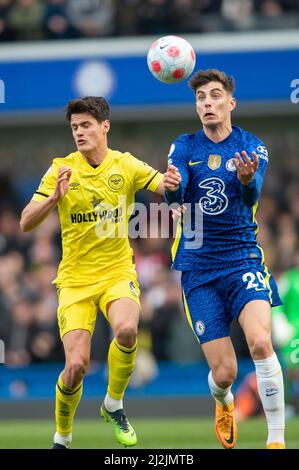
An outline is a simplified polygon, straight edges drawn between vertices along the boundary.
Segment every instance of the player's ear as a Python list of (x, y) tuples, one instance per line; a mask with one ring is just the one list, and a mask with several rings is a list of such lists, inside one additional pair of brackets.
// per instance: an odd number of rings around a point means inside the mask
[(236, 108), (237, 104), (237, 102), (236, 98), (232, 97), (231, 96), (230, 105), (230, 110), (232, 111)]
[(102, 127), (106, 134), (107, 133), (108, 133), (110, 129), (110, 121), (108, 120), (104, 120), (102, 123)]

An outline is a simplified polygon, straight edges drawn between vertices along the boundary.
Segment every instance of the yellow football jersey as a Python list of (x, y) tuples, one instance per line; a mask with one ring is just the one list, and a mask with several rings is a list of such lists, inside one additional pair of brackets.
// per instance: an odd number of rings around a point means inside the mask
[(131, 266), (133, 253), (128, 240), (128, 222), (133, 210), (136, 191), (143, 188), (155, 191), (162, 180), (164, 176), (147, 164), (134, 157), (130, 154), (108, 149), (105, 159), (97, 168), (93, 168), (84, 158), (80, 152), (74, 152), (63, 158), (55, 158), (50, 168), (44, 176), (32, 200), (41, 201), (54, 193), (58, 171), (61, 166), (68, 166), (72, 169), (72, 173), (68, 192), (58, 205), (61, 226), (62, 248), (62, 258), (58, 271), (57, 277), (53, 282), (60, 286), (89, 285), (95, 283), (108, 276), (114, 271), (124, 270)]

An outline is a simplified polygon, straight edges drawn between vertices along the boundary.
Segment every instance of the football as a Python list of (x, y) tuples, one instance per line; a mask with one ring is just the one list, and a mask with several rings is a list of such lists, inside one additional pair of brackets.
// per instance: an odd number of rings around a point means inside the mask
[(189, 77), (195, 66), (196, 58), (194, 50), (188, 41), (180, 37), (171, 35), (160, 38), (153, 43), (150, 48), (147, 55), (147, 61), (150, 72), (160, 81), (167, 84), (178, 83)]

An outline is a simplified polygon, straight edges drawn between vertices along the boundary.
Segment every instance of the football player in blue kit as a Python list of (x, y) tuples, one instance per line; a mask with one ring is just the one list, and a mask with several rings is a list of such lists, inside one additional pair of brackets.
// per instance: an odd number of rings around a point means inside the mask
[[(267, 448), (285, 448), (284, 386), (280, 363), (273, 349), (271, 338), (271, 308), (281, 304), (276, 284), (264, 261), (263, 251), (256, 241), (257, 227), (255, 216), (269, 155), (263, 142), (253, 134), (231, 124), (231, 113), (236, 107), (233, 78), (215, 69), (197, 72), (188, 83), (195, 93), (197, 111), (203, 128), (196, 133), (181, 135), (171, 145), (167, 170), (164, 176), (165, 196), (168, 203), (184, 204), (187, 209), (178, 225), (179, 232), (173, 246), (173, 268), (182, 272), (181, 280), (184, 309), (190, 325), (200, 343), (210, 369), (208, 381), (211, 392), (216, 402), (215, 429), (219, 442), (226, 448), (232, 448), (236, 445), (237, 431), (234, 409), (234, 399), (231, 389), (237, 374), (237, 362), (229, 331), (231, 321), (236, 318), (243, 329), (256, 370), (258, 388), (268, 424)], [(202, 243), (192, 246), (185, 224), (189, 210), (192, 231), (202, 236)], [(196, 213), (200, 209), (201, 218), (196, 219)]]

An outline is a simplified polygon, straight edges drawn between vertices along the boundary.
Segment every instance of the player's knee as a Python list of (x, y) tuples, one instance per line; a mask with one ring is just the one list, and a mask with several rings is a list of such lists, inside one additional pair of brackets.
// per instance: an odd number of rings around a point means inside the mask
[(66, 366), (66, 369), (69, 374), (71, 381), (74, 385), (78, 383), (83, 379), (86, 374), (88, 367), (89, 363), (88, 359), (83, 357), (84, 356), (76, 356), (70, 360)]
[(235, 381), (237, 374), (237, 368), (235, 364), (225, 364), (227, 365), (222, 365), (214, 369), (213, 368), (212, 374), (213, 372), (213, 377), (217, 385), (222, 388), (226, 388), (232, 385)]
[(264, 359), (270, 356), (273, 352), (273, 350), (271, 340), (268, 334), (263, 334), (261, 335), (255, 335), (251, 340), (249, 343), (249, 347), (251, 354), (252, 358), (257, 360), (262, 359)]
[(129, 348), (133, 347), (136, 342), (137, 336), (137, 325), (133, 324), (120, 324), (122, 325), (118, 325), (115, 329), (115, 338), (118, 343), (123, 346)]

